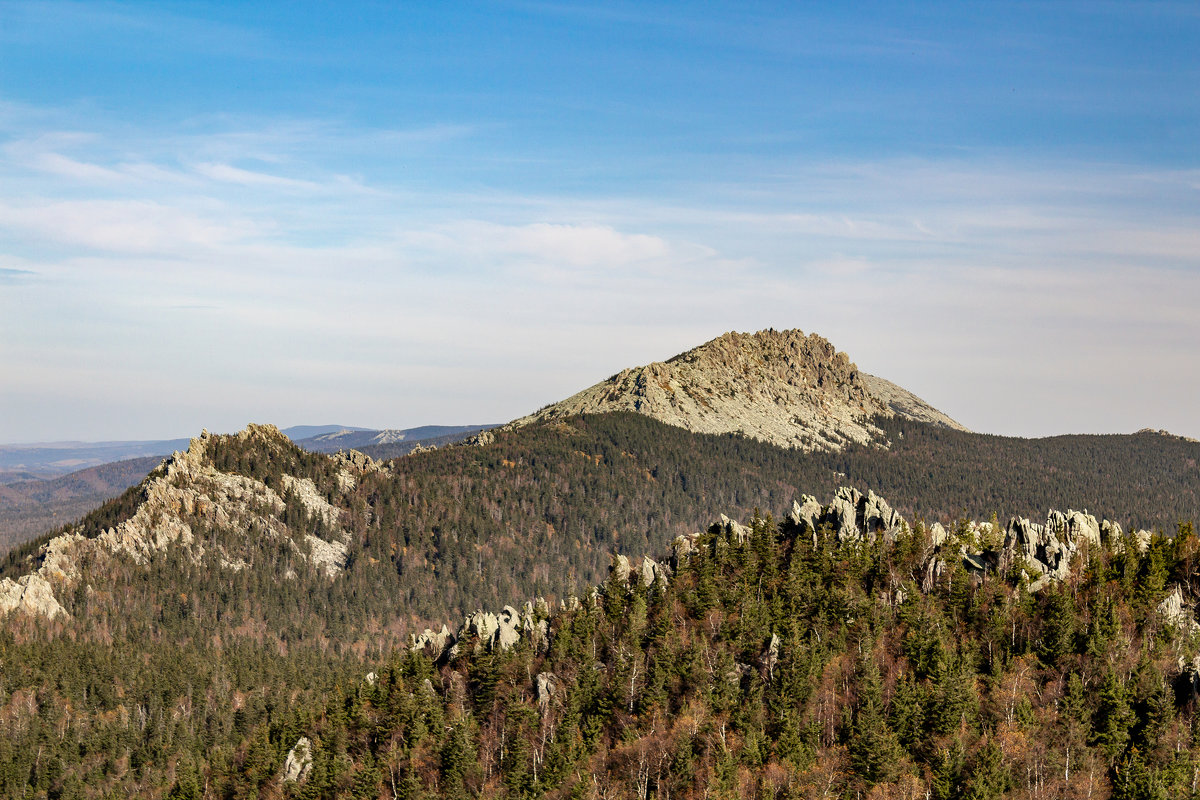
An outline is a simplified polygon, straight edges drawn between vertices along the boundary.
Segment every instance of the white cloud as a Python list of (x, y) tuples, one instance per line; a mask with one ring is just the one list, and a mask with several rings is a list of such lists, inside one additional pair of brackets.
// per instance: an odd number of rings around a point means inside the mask
[(201, 175), (216, 181), (251, 187), (260, 187), (309, 192), (318, 189), (320, 185), (312, 181), (288, 178), (240, 168), (228, 164), (214, 163), (202, 163), (195, 166), (195, 171)]

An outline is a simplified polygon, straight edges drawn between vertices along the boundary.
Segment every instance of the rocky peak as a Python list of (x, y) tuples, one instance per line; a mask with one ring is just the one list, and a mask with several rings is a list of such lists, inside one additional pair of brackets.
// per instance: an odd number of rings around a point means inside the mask
[[(85, 579), (80, 564), (92, 563), (94, 580), (108, 559), (124, 559), (143, 566), (169, 547), (179, 547), (197, 564), (208, 562), (215, 568), (236, 571), (252, 566), (264, 538), (287, 545), (297, 560), (329, 578), (335, 577), (346, 563), (350, 534), (341, 526), (341, 513), (310, 478), (283, 473), (274, 487), (254, 478), (216, 468), (214, 447), (232, 443), (289, 464), (288, 455), (300, 451), (274, 425), (251, 425), (236, 434), (222, 438), (204, 431), (190, 442), (188, 450), (174, 453), (140, 485), (138, 507), (124, 520), (101, 531), (70, 530), (42, 546), (31, 563), (29, 574), (0, 581), (0, 614), (17, 610), (52, 618), (68, 613), (55, 598)], [(334, 494), (352, 491), (362, 474), (386, 468), (369, 457), (352, 451), (332, 458), (336, 469)], [(319, 523), (316, 533), (309, 525), (288, 526), (287, 511)], [(196, 536), (195, 530), (210, 531), (206, 537)], [(290, 568), (285, 578), (297, 577)], [(215, 540), (211, 531), (222, 532)]]
[[(853, 362), (823, 337), (797, 330), (777, 331), (771, 329), (751, 334), (730, 332), (668, 360), (626, 370), (567, 399), (509, 424), (510, 428), (533, 422), (590, 413), (632, 411), (699, 433), (739, 433), (785, 447), (807, 450), (837, 450), (849, 443), (865, 444), (877, 439), (882, 432), (870, 422), (873, 417), (889, 417), (897, 413), (916, 419), (890, 400), (903, 394), (904, 403), (922, 410), (923, 418), (939, 413), (904, 390), (861, 373)], [(885, 384), (896, 390), (890, 398), (879, 395), (871, 386)]]

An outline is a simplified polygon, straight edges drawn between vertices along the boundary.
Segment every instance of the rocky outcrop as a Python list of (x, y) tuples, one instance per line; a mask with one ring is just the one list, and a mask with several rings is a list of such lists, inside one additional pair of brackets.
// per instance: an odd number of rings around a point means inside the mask
[(1034, 523), (1025, 518), (1013, 517), (1006, 528), (998, 565), (1001, 572), (1007, 572), (1010, 567), (1023, 565), (1033, 572), (1030, 591), (1038, 591), (1050, 581), (1065, 579), (1069, 574), (1073, 556), (1090, 548), (1102, 546), (1101, 527), (1091, 514), (1069, 510), (1065, 514), (1051, 509), (1044, 525)]
[(50, 583), (38, 573), (22, 576), (15, 581), (8, 578), (0, 580), (0, 614), (17, 611), (53, 619), (60, 616), (70, 617), (54, 596)]
[(1195, 620), (1194, 605), (1185, 600), (1182, 587), (1176, 584), (1171, 592), (1157, 605), (1157, 611), (1170, 624), (1194, 632), (1200, 630), (1200, 624)]
[(813, 496), (803, 495), (800, 501), (794, 501), (792, 509), (788, 516), (790, 522), (812, 537), (815, 543), (820, 530), (828, 530), (841, 543), (862, 541), (873, 542), (880, 538), (890, 542), (907, 527), (907, 523), (883, 498), (870, 491), (865, 494), (854, 488), (841, 487), (836, 492), (830, 504), (822, 508)]
[(459, 654), (461, 644), (475, 640), (476, 646), (506, 651), (514, 647), (525, 637), (536, 651), (542, 651), (549, 645), (549, 606), (542, 597), (534, 601), (526, 602), (522, 612), (511, 606), (505, 606), (499, 614), (481, 611), (467, 616), (454, 633), (444, 624), (438, 632), (427, 629), (410, 637), (412, 651), (424, 650), (436, 661), (451, 660)]
[[(335, 577), (346, 564), (349, 538), (339, 525), (340, 513), (309, 479), (284, 474), (280, 487), (307, 515), (321, 520), (328, 539), (306, 532), (293, 532), (280, 519), (287, 505), (281, 494), (260, 481), (238, 474), (216, 470), (208, 453), (214, 439), (207, 431), (191, 441), (187, 451), (174, 453), (142, 483), (140, 503), (127, 519), (89, 539), (76, 530), (54, 537), (38, 551), (30, 574), (0, 584), (0, 614), (15, 610), (50, 617), (67, 614), (53, 593), (72, 587), (81, 578), (80, 565), (88, 560), (101, 569), (106, 559), (121, 558), (143, 566), (170, 547), (180, 547), (197, 565), (208, 559), (218, 568), (236, 571), (250, 567), (260, 538), (285, 541), (297, 556), (328, 577)], [(233, 437), (241, 444), (251, 443), (264, 453), (278, 452), (293, 445), (275, 426), (253, 424)], [(338, 479), (339, 486), (357, 482), (357, 477), (379, 465), (361, 454), (345, 454)], [(224, 543), (198, 539), (195, 528), (223, 532)]]
[(307, 737), (301, 736), (286, 757), (283, 769), (283, 783), (302, 783), (307, 777), (312, 767), (311, 741)]

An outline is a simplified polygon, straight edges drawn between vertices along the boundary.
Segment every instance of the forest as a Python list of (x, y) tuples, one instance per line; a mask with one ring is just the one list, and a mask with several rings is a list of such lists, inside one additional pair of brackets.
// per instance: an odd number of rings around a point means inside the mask
[[(252, 568), (230, 572), (168, 548), (147, 565), (109, 560), (60, 599), (71, 619), (6, 618), (0, 644), (0, 797), (494, 796), (822, 796), (1126, 797), (1189, 796), (1196, 776), (1191, 760), (1194, 635), (1166, 624), (1154, 609), (1176, 582), (1195, 603), (1194, 536), (1197, 444), (1152, 434), (1011, 441), (884, 421), (891, 448), (802, 455), (736, 436), (699, 436), (634, 415), (610, 414), (497, 433), (495, 444), (416, 453), (363, 476), (349, 492), (338, 486), (336, 460), (283, 444), (267, 450), (217, 436), (208, 454), (215, 469), (259, 479), (289, 500), (279, 520), (291, 530), (328, 533), (287, 494), (282, 475), (308, 478), (338, 510), (350, 540), (346, 569), (332, 581), (307, 569), (297, 553), (255, 530), (223, 530), (191, 518), (200, 540), (240, 553)], [(1151, 549), (1101, 553), (1060, 586), (1029, 596), (1015, 575), (971, 576), (956, 566), (926, 595), (915, 590), (929, 545), (923, 519), (963, 530), (965, 520), (1071, 505), (1159, 531)], [(761, 508), (783, 517), (802, 491), (826, 500), (838, 484), (874, 488), (913, 519), (913, 533), (893, 543), (841, 548), (755, 516)], [(553, 614), (548, 647), (464, 648), (449, 662), (406, 652), (409, 634), (542, 595), (554, 609), (571, 594), (586, 598), (582, 607)], [(745, 543), (716, 530), (668, 583), (619, 585), (608, 574), (614, 553), (664, 559), (675, 536), (705, 530), (720, 513), (755, 521)], [(75, 529), (91, 537), (133, 515), (144, 484), (86, 516)], [(301, 735), (313, 741), (312, 771), (300, 785), (280, 783), (283, 760)], [(15, 578), (36, 561), (37, 541), (9, 553), (0, 573)], [(537, 697), (537, 675), (552, 675), (553, 695)], [(603, 587), (595, 606), (585, 601), (595, 584)]]

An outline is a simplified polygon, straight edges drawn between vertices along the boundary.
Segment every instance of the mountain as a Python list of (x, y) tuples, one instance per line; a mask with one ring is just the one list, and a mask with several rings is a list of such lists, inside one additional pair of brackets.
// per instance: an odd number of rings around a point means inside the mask
[(666, 361), (628, 369), (573, 396), (510, 423), (510, 427), (586, 414), (631, 410), (697, 433), (737, 433), (782, 446), (804, 450), (838, 450), (849, 444), (864, 444), (877, 440), (881, 432), (872, 419), (898, 416), (961, 430), (965, 428), (910, 393), (886, 381), (860, 372), (850, 359), (822, 337), (797, 331), (764, 330), (754, 334), (728, 333)]
[[(899, 389), (881, 390), (817, 337), (792, 337), (816, 378), (798, 377), (792, 343), (727, 342), (712, 368), (672, 371), (675, 390), (731, 387), (753, 407), (743, 418), (799, 438), (802, 446), (781, 446), (732, 431), (699, 434), (633, 410), (563, 416), (483, 432), (466, 443), (383, 461), (358, 452), (311, 453), (268, 424), (225, 436), (203, 433), (129, 489), (72, 524), (9, 551), (0, 567), (0, 798), (13, 797), (569, 797), (1042, 796), (1182, 797), (1197, 768), (1191, 741), (1200, 682), (1193, 627), (1200, 586), (1193, 521), (1200, 517), (1200, 444), (1157, 432), (1028, 440), (958, 431)], [(770, 396), (796, 409), (832, 409), (805, 438), (770, 415)]]
[(369, 448), (402, 445), (392, 457), (410, 452), (416, 444), (439, 446), (455, 442), (496, 426), (486, 425), (449, 426), (428, 425), (409, 429), (370, 430), (366, 429), (344, 429), (326, 432), (302, 439), (293, 438), (301, 447), (314, 452), (330, 453), (352, 449), (370, 452)]
[(367, 428), (339, 425), (298, 425), (282, 429), (283, 433), (294, 441), (298, 441), (315, 437), (342, 432), (357, 432), (371, 430)]
[[(162, 458), (187, 447), (189, 440), (159, 440), (155, 441), (91, 443), (62, 442), (0, 447), (0, 456), (14, 462), (33, 465), (39, 473), (23, 471), (0, 472), (0, 552), (0, 556), (11, 547), (79, 517), (142, 480)], [(425, 426), (402, 430), (378, 430), (331, 425), (323, 426), (293, 426), (281, 432), (307, 450), (330, 453), (340, 450), (358, 449), (378, 458), (394, 458), (417, 449), (447, 445), (495, 426), (487, 425), (463, 426)], [(57, 474), (69, 464), (86, 463), (109, 457), (119, 459), (64, 474)], [(145, 452), (153, 455), (137, 457), (132, 454)]]

